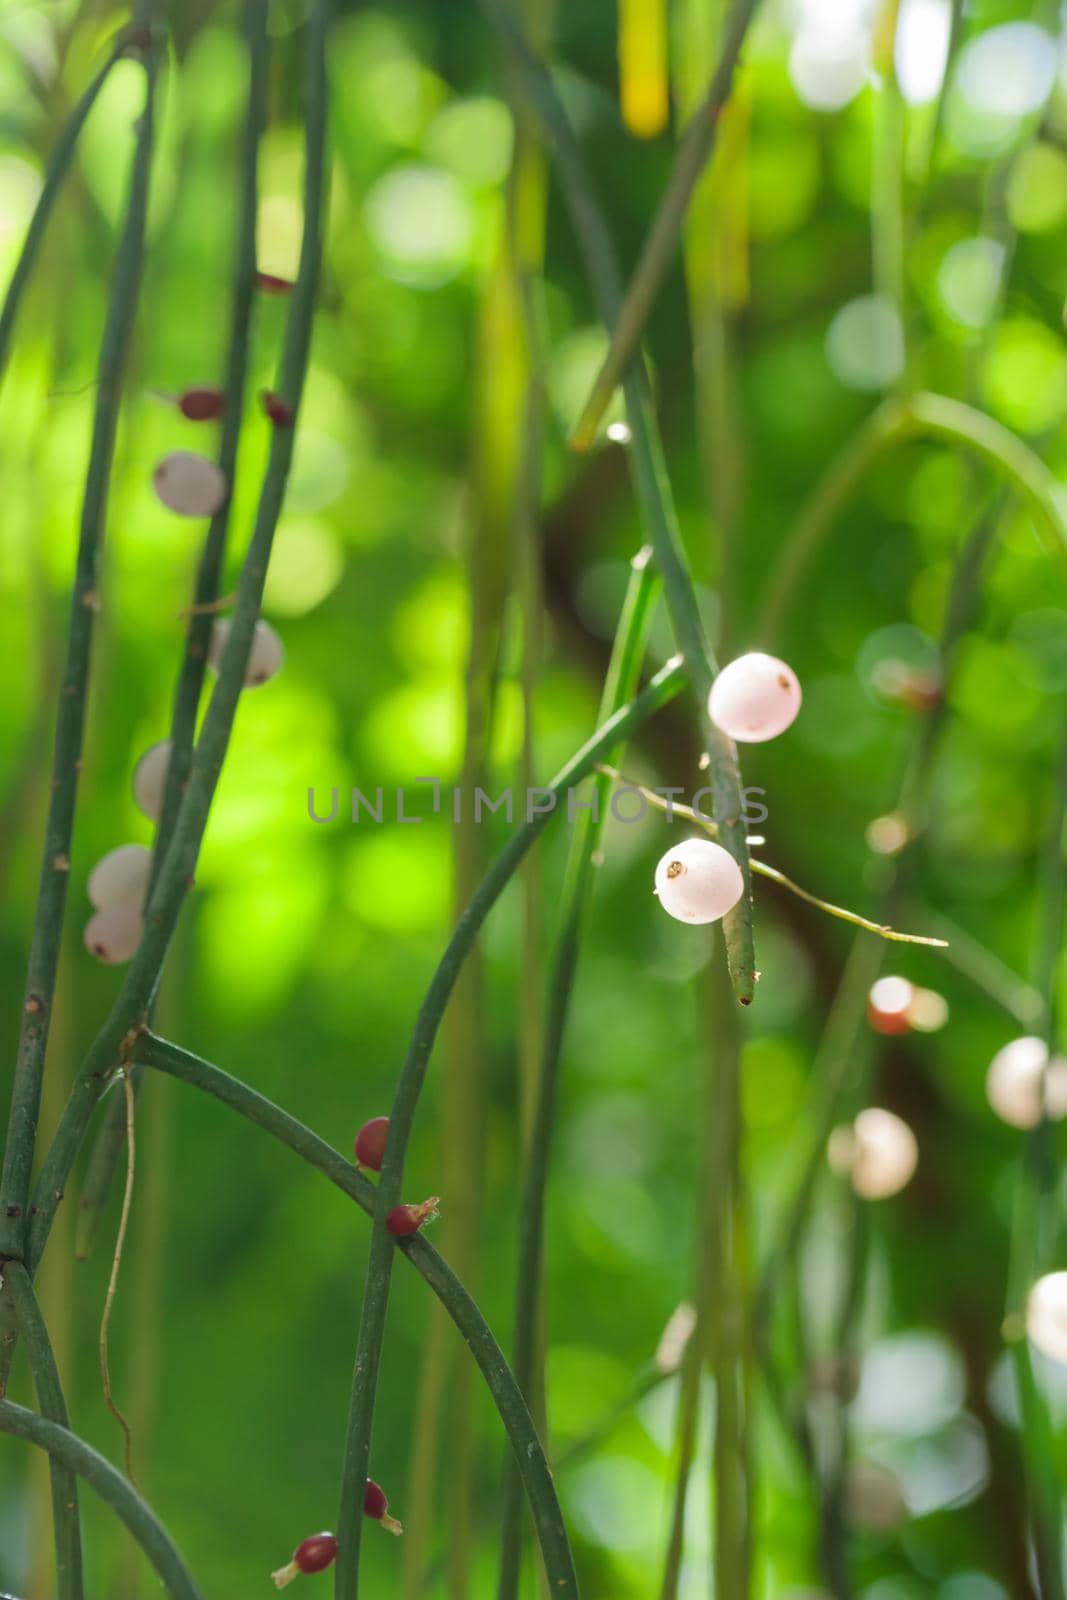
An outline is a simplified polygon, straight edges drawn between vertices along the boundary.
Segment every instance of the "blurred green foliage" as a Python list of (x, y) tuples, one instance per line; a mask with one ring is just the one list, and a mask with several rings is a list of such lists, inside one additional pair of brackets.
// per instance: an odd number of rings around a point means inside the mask
[[(459, 773), (469, 621), (463, 551), (471, 518), (478, 311), (502, 222), (512, 139), (506, 75), (473, 7), (411, 1), (341, 10), (332, 38), (334, 168), (327, 266), (294, 473), (265, 599), (288, 653), (280, 679), (245, 698), (162, 1007), (162, 1030), (278, 1099), (345, 1151), (360, 1123), (387, 1109), (408, 1031), (449, 927), (453, 837), (449, 821), (348, 825), (343, 796)], [(244, 1126), (170, 1082), (150, 1081), (142, 1096), (142, 1172), (115, 1321), (112, 1368), (120, 1401), (141, 1384), (141, 1480), (210, 1593), (256, 1593), (301, 1536), (332, 1523), (368, 1227), (337, 1194)], [(857, 1535), (856, 1568), (865, 1600), (997, 1600), (1026, 1593), (1011, 1390), (999, 1341), (1017, 1136), (994, 1121), (982, 1088), (989, 1057), (1020, 1028), (936, 952), (899, 949), (891, 968), (947, 996), (945, 1031), (879, 1046), (876, 1096), (915, 1126), (923, 1155), (915, 1185), (877, 1210), (856, 1450), (898, 1473), (912, 1513), (898, 1531)], [(548, 1220), (550, 1437), (564, 1448), (624, 1396), (690, 1285), (701, 1051), (695, 994), (708, 946), (659, 914), (649, 890), (667, 826), (655, 815), (639, 826), (610, 825), (568, 1031)], [(129, 794), (135, 758), (166, 731), (199, 530), (167, 515), (150, 494), (151, 466), (168, 448), (201, 448), (210, 431), (182, 420), (161, 397), (222, 376), (243, 69), (232, 4), (179, 7), (154, 184), (149, 264), (115, 472), (48, 1117), (116, 990), (80, 945), (88, 867), (111, 846), (150, 835)], [(738, 644), (747, 644), (768, 570), (816, 479), (896, 373), (896, 326), (871, 297), (872, 86), (826, 108), (802, 70), (816, 5), (768, 6), (748, 51), (746, 185), (752, 291), (733, 319), (732, 405), (744, 445)], [(981, 403), (1067, 474), (1067, 95), (1052, 34), (1017, 60), (1001, 34), (999, 92), (976, 46), (1007, 24), (1058, 26), (1053, 8), (975, 0), (946, 95), (905, 107), (906, 338), (920, 381)], [(886, 660), (930, 664), (954, 558), (992, 484), (957, 451), (916, 443), (877, 465), (795, 602), (782, 649), (804, 682), (804, 714), (787, 738), (745, 752), (744, 781), (766, 789), (768, 859), (826, 898), (866, 911), (873, 881), (865, 828), (892, 803), (919, 715), (878, 690)], [(4, 691), (0, 699), (2, 1085), (13, 1053), (45, 795), (48, 730), (87, 445), (94, 361), (138, 85), (124, 64), (94, 110), (23, 315), (0, 402)], [(1034, 886), (1067, 679), (1067, 608), (1026, 514), (1014, 510), (993, 553), (978, 614), (961, 647), (909, 926), (935, 907), (1025, 977), (1035, 922)], [(556, 191), (547, 227), (546, 653), (532, 738), (546, 776), (590, 731), (628, 560), (641, 537), (617, 444), (579, 462), (563, 448), (604, 346)], [(850, 941), (847, 929), (758, 884), (760, 990), (747, 1022), (744, 1071), (747, 1179), (757, 1243), (774, 1212), (818, 1034)], [(589, 1596), (644, 1597), (654, 1590), (669, 1507), (673, 1385), (661, 1387), (559, 1479)], [(0, 4), (0, 276), (12, 266), (56, 129), (121, 13), (108, 4)], [(554, 49), (563, 90), (630, 262), (670, 169), (674, 136), (634, 141), (619, 123), (611, 14), (589, 2), (559, 8)], [(491, 1059), (482, 1306), (507, 1346), (517, 1197), (516, 987), (524, 949), (514, 889), (493, 916), (485, 942)], [(694, 421), (691, 341), (680, 265), (649, 327), (657, 393), (689, 551), (713, 617), (717, 574)], [(78, 1430), (114, 1457), (120, 1442), (100, 1398), (94, 1346), (110, 1251), (71, 1266), (69, 1226), (56, 1232), (43, 1285)], [(272, 122), (262, 164), (261, 266), (290, 274), (300, 239), (299, 0), (276, 5)], [(427, 1292), (404, 1271), (397, 1274), (375, 1438), (374, 1471), (403, 1517)], [(811, 1586), (811, 1506), (787, 1442), (760, 1418), (761, 1594)], [(48, 1594), (43, 1485), (19, 1444), (0, 1444), (0, 1589)], [(695, 787), (695, 753), (681, 712), (670, 712), (626, 760), (641, 780)], [(510, 617), (491, 758), (497, 788), (514, 781), (522, 736), (516, 618)], [(479, 1596), (492, 1593), (501, 1437), (479, 1402)], [(91, 1589), (130, 1594), (124, 1538), (91, 1501), (84, 1510)], [(266, 425), (251, 398), (233, 512), (235, 573), (267, 447)], [(437, 1186), (440, 1106), (432, 1076), (408, 1171), (412, 1199)], [(706, 1593), (707, 1439), (694, 1478), (685, 1596)], [(805, 1273), (815, 1307), (841, 1244), (830, 1185)], [(285, 303), (257, 306), (251, 392), (270, 384)], [(367, 1537), (367, 1593), (399, 1594), (398, 1547)], [(341, 820), (326, 828), (308, 822), (307, 789), (342, 791)], [(558, 828), (538, 856), (551, 913), (566, 841)], [(1067, 1427), (1067, 1383), (1042, 1369)], [(661, 618), (653, 652), (672, 648)]]

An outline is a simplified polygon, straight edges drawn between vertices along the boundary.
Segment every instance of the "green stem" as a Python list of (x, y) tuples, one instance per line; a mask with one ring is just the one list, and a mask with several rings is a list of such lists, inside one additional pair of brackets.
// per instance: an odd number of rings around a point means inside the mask
[[(705, 635), (693, 582), (688, 569), (644, 371), (635, 363), (625, 380), (624, 391), (631, 436), (630, 462), (641, 514), (663, 583), (676, 643), (685, 658), (703, 746), (709, 757), (715, 816), (721, 827), (721, 841), (740, 867), (744, 884), (742, 899), (724, 921), (727, 956), (737, 998), (743, 1005), (752, 1002), (756, 979), (751, 897), (744, 826), (741, 780), (734, 745), (711, 722), (706, 704), (717, 667)], [(613, 240), (565, 109), (545, 65), (531, 48), (511, 9), (501, 0), (479, 0), (482, 9), (507, 49), (523, 94), (555, 155), (565, 195), (601, 318), (609, 330), (617, 321), (622, 304), (621, 280)]]
[(721, 55), (703, 101), (688, 123), (669, 179), (636, 266), (631, 283), (614, 322), (610, 346), (570, 442), (578, 451), (590, 448), (613, 393), (632, 362), (655, 299), (673, 259), (693, 192), (714, 148), (719, 119), (730, 94), (734, 72), (758, 0), (736, 0), (725, 27)]
[[(426, 1239), (418, 1235), (398, 1242), (389, 1236), (391, 1249), (404, 1255), (428, 1283), (469, 1347), (495, 1403), (521, 1472), (554, 1594), (575, 1595), (577, 1591), (567, 1537), (550, 1470), (524, 1399), (501, 1351), (478, 1307), (446, 1262)], [(166, 1073), (209, 1094), (271, 1135), (323, 1174), (371, 1216), (376, 1215), (376, 1187), (318, 1135), (281, 1108), (214, 1065), (166, 1041), (147, 1034), (137, 1043), (135, 1059), (147, 1066)]]
[(933, 393), (919, 393), (906, 400), (888, 399), (868, 418), (830, 468), (792, 530), (767, 588), (756, 634), (767, 646), (773, 645), (781, 629), (786, 608), (794, 599), (811, 563), (832, 530), (833, 523), (874, 462), (888, 448), (911, 439), (928, 438), (961, 445), (1006, 477), (1028, 504), (1051, 552), (1067, 563), (1067, 524), (1058, 499), (1056, 480), (1033, 448), (991, 417), (964, 402)]
[(6, 1400), (0, 1402), (0, 1432), (23, 1439), (48, 1453), (50, 1457), (84, 1480), (120, 1518), (140, 1545), (172, 1600), (205, 1600), (166, 1530), (126, 1478), (92, 1447), (61, 1425)]
[(0, 1253), (21, 1259), (25, 1245), (26, 1213), (35, 1150), (42, 1081), (63, 924), (84, 729), (96, 604), (97, 562), (104, 534), (123, 379), (142, 272), (153, 135), (159, 44), (155, 39), (144, 55), (146, 80), (145, 101), (139, 122), (125, 221), (116, 257), (99, 362), (91, 445), (81, 512), (79, 543), (72, 594), (67, 654), (59, 695), (50, 799), (23, 1005), (0, 1190)]
[[(421, 1006), (390, 1112), (390, 1128), (378, 1190), (353, 1378), (338, 1525), (339, 1548), (335, 1592), (339, 1600), (357, 1595), (363, 1487), (367, 1475), (375, 1395), (384, 1334), (394, 1250), (393, 1240), (386, 1227), (387, 1214), (402, 1200), (401, 1189), (408, 1144), (433, 1045), (456, 979), (490, 909), (553, 814), (558, 800), (592, 771), (600, 757), (676, 694), (685, 680), (683, 663), (675, 658), (656, 674), (644, 691), (612, 717), (566, 765), (548, 787), (553, 807), (529, 816), (495, 860), (458, 923)], [(569, 1597), (577, 1592), (573, 1583), (555, 1591)]]
[[(69, 1425), (66, 1403), (48, 1331), (29, 1276), (21, 1262), (10, 1262), (3, 1268), (3, 1286), (11, 1297), (19, 1330), (23, 1337), (40, 1409), (43, 1416), (64, 1427)], [(70, 1466), (52, 1457), (50, 1467), (55, 1544), (57, 1600), (81, 1600), (84, 1594), (80, 1522), (76, 1476)]]
[[(275, 427), (254, 527), (235, 597), (230, 634), (196, 749), (172, 838), (146, 908), (145, 932), (108, 1019), (88, 1052), (35, 1187), (27, 1263), (33, 1272), (42, 1252), (66, 1182), (95, 1105), (126, 1044), (141, 1027), (190, 884), (232, 728), (261, 601), (268, 561), (289, 475), (295, 427)], [(325, 56), (329, 0), (317, 0), (310, 16), (306, 97), (306, 166), (304, 188), (304, 229), (300, 265), (292, 296), (277, 389), (296, 415), (306, 375), (321, 255), (324, 211), (327, 81)]]
[[(536, 1084), (534, 1110), (524, 1168), (518, 1220), (518, 1259), (515, 1293), (514, 1371), (526, 1400), (532, 1400), (542, 1292), (544, 1210), (563, 1041), (576, 970), (584, 918), (594, 876), (594, 859), (603, 831), (612, 779), (598, 772), (592, 785), (591, 810), (583, 810), (572, 835), (566, 870), (558, 936), (549, 980), (542, 1052)], [(638, 681), (652, 610), (659, 588), (647, 547), (635, 556), (603, 690), (598, 721), (606, 721), (632, 697)], [(518, 1591), (521, 1563), (522, 1521), (518, 1479), (511, 1465), (505, 1475), (498, 1600), (512, 1600)]]
[(0, 312), (0, 377), (6, 370), (14, 328), (23, 295), (30, 280), (51, 215), (70, 168), (82, 129), (116, 63), (126, 54), (130, 43), (130, 29), (128, 25), (121, 30), (102, 66), (76, 103), (59, 136), (48, 163), (39, 195)]

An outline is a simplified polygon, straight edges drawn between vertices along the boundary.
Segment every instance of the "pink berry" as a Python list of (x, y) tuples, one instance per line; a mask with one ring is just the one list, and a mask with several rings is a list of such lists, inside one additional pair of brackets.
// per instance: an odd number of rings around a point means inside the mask
[(313, 1574), (324, 1570), (332, 1564), (337, 1554), (337, 1540), (331, 1532), (323, 1532), (306, 1538), (298, 1545), (289, 1564), (271, 1574), (275, 1586), (280, 1589), (284, 1587), (300, 1574)]
[(138, 947), (143, 931), (143, 920), (139, 909), (129, 905), (118, 905), (99, 910), (91, 917), (84, 930), (84, 946), (95, 958), (106, 964), (123, 964), (131, 959)]
[(437, 1214), (439, 1203), (438, 1197), (432, 1197), (420, 1204), (407, 1204), (396, 1207), (387, 1216), (386, 1225), (389, 1232), (398, 1237), (407, 1237), (417, 1233), (425, 1222)]
[(227, 498), (228, 486), (224, 475), (215, 463), (193, 452), (180, 450), (172, 452), (159, 463), (153, 472), (153, 485), (158, 498), (170, 510), (181, 516), (196, 518), (213, 515)]
[[(280, 670), (285, 658), (284, 646), (276, 631), (260, 618), (255, 625), (244, 681), (244, 688), (254, 688), (265, 684)], [(215, 671), (219, 671), (232, 625), (229, 618), (218, 618), (214, 623), (208, 651), (208, 662)]]
[(760, 652), (751, 652), (729, 663), (716, 677), (709, 696), (708, 709), (711, 720), (719, 729), (738, 742), (762, 742), (776, 737), (791, 725), (800, 709), (801, 691), (796, 675), (788, 665), (778, 659)]
[(143, 905), (151, 873), (152, 853), (146, 846), (134, 842), (113, 849), (100, 859), (91, 870), (87, 883), (88, 898), (96, 910), (127, 909), (139, 913)]
[(663, 856), (655, 869), (654, 891), (664, 909), (677, 920), (694, 925), (710, 923), (723, 917), (741, 898), (744, 886), (741, 871), (734, 859), (724, 847), (708, 839), (695, 838), (682, 841)]
[(404, 1531), (400, 1522), (388, 1515), (388, 1500), (383, 1490), (374, 1480), (367, 1479), (364, 1502), (364, 1511), (367, 1516), (377, 1521), (389, 1532), (398, 1536)]
[(257, 271), (255, 277), (256, 286), (264, 293), (275, 295), (285, 295), (291, 292), (293, 285), (291, 281), (282, 277), (261, 271)]
[(178, 398), (178, 407), (184, 417), (192, 421), (208, 421), (217, 419), (221, 414), (224, 403), (224, 397), (220, 389), (207, 387), (186, 389)]
[(357, 1133), (354, 1147), (357, 1166), (377, 1172), (381, 1170), (389, 1124), (389, 1117), (382, 1116), (369, 1120)]
[(279, 395), (272, 391), (262, 390), (260, 396), (265, 414), (275, 426), (288, 427), (292, 425), (294, 418), (293, 407)]

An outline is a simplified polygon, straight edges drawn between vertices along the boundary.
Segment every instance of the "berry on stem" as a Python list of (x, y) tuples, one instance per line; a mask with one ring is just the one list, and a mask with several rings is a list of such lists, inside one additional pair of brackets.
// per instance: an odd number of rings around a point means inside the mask
[(262, 390), (260, 397), (264, 412), (271, 422), (276, 426), (288, 427), (292, 425), (294, 417), (293, 407), (274, 391)]
[(195, 518), (213, 515), (225, 501), (228, 487), (224, 474), (215, 463), (194, 452), (178, 450), (165, 456), (153, 471), (153, 485), (157, 496), (163, 505), (178, 515)]
[(389, 1124), (389, 1117), (379, 1116), (369, 1121), (362, 1126), (356, 1136), (354, 1147), (356, 1163), (361, 1170), (365, 1169), (377, 1172), (381, 1170)]
[(292, 291), (293, 285), (291, 280), (262, 271), (257, 271), (255, 275), (256, 287), (262, 292), (274, 295), (287, 295)]
[(139, 945), (143, 929), (143, 919), (139, 910), (129, 906), (117, 905), (98, 910), (90, 919), (85, 928), (83, 937), (86, 949), (97, 959), (106, 964), (123, 964), (131, 959)]
[(895, 1114), (881, 1108), (869, 1107), (859, 1113), (852, 1124), (835, 1129), (829, 1141), (827, 1153), (831, 1168), (838, 1174), (849, 1178), (854, 1191), (860, 1198), (873, 1200), (891, 1197), (904, 1188), (914, 1174), (918, 1161), (918, 1145), (911, 1128)]
[(1015, 1128), (1026, 1130), (1036, 1127), (1043, 1114), (1051, 1120), (1060, 1120), (1067, 1115), (1067, 1060), (1060, 1056), (1049, 1058), (1045, 1042), (1034, 1036), (1023, 1036), (1012, 1041), (995, 1054), (989, 1068), (986, 1081), (987, 1097), (993, 1110), (1002, 1121)]
[(221, 415), (224, 404), (224, 395), (220, 389), (209, 387), (198, 387), (185, 390), (178, 398), (177, 405), (183, 416), (192, 421), (208, 421), (215, 420)]
[(386, 1224), (388, 1231), (397, 1237), (408, 1237), (418, 1232), (426, 1221), (437, 1216), (440, 1201), (438, 1197), (431, 1197), (420, 1204), (403, 1204), (393, 1209), (386, 1218)]
[(885, 1036), (900, 1036), (911, 1031), (912, 1024), (909, 1013), (915, 997), (915, 989), (909, 980), (898, 976), (885, 976), (876, 981), (869, 992), (867, 1003), (867, 1019), (873, 1030)]
[[(278, 634), (268, 623), (260, 619), (256, 623), (243, 686), (251, 688), (260, 686), (275, 676), (284, 662), (284, 647)], [(208, 652), (208, 661), (215, 671), (219, 670), (222, 658), (232, 625), (230, 619), (219, 619), (214, 624)]]
[(801, 690), (796, 675), (790, 667), (779, 659), (760, 652), (751, 652), (734, 660), (720, 671), (714, 682), (709, 696), (708, 710), (712, 723), (737, 742), (764, 742), (782, 733), (795, 720), (801, 705)]
[(152, 857), (148, 848), (140, 844), (130, 843), (116, 848), (104, 855), (91, 870), (87, 884), (88, 899), (97, 910), (122, 909), (141, 911), (150, 876)]
[(151, 820), (158, 821), (161, 815), (172, 746), (171, 741), (167, 739), (158, 742), (147, 749), (138, 760), (133, 773), (132, 786), (134, 800), (139, 810)]
[(654, 891), (665, 911), (677, 920), (690, 924), (705, 924), (721, 919), (739, 900), (743, 892), (743, 878), (737, 863), (726, 849), (710, 840), (694, 838), (680, 842), (665, 854), (656, 866)]
[(1033, 1345), (1044, 1355), (1061, 1364), (1067, 1364), (1067, 1271), (1056, 1271), (1039, 1278), (1033, 1285), (1028, 1298), (1026, 1316), (1026, 1332)]
[(374, 1480), (367, 1479), (364, 1501), (364, 1511), (367, 1516), (379, 1522), (387, 1531), (396, 1536), (400, 1536), (404, 1532), (401, 1523), (388, 1514), (388, 1500), (383, 1490)]
[(272, 1580), (278, 1589), (285, 1587), (299, 1575), (316, 1573), (327, 1569), (335, 1559), (338, 1547), (336, 1537), (331, 1532), (322, 1532), (304, 1539), (297, 1547), (289, 1563), (271, 1574)]

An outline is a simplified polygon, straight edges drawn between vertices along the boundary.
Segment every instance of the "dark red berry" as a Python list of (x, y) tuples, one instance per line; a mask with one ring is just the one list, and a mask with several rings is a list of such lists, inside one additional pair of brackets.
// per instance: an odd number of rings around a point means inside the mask
[(402, 1525), (394, 1518), (388, 1515), (388, 1499), (379, 1485), (371, 1479), (367, 1479), (364, 1502), (364, 1511), (367, 1516), (377, 1521), (388, 1531), (396, 1536), (403, 1533)]
[(335, 1536), (329, 1532), (323, 1532), (307, 1538), (300, 1543), (294, 1552), (292, 1559), (287, 1565), (271, 1574), (275, 1586), (280, 1589), (284, 1587), (299, 1575), (317, 1573), (329, 1567), (336, 1557), (338, 1548)]
[(406, 1237), (417, 1233), (425, 1221), (437, 1214), (439, 1203), (438, 1197), (432, 1197), (419, 1205), (409, 1204), (398, 1206), (387, 1215), (386, 1224), (389, 1231), (397, 1237)]
[(193, 421), (205, 421), (214, 420), (220, 416), (224, 403), (224, 397), (221, 391), (215, 388), (203, 387), (186, 390), (178, 399), (178, 407), (186, 418)]
[(294, 412), (292, 406), (273, 391), (263, 390), (260, 396), (264, 411), (267, 416), (274, 425), (286, 427), (291, 426), (294, 418)]
[(279, 295), (284, 295), (290, 293), (293, 286), (291, 281), (279, 276), (257, 270), (255, 277), (256, 286), (264, 293)]
[(354, 1149), (357, 1166), (377, 1172), (381, 1170), (389, 1124), (389, 1117), (381, 1116), (366, 1122), (358, 1132), (355, 1141)]

